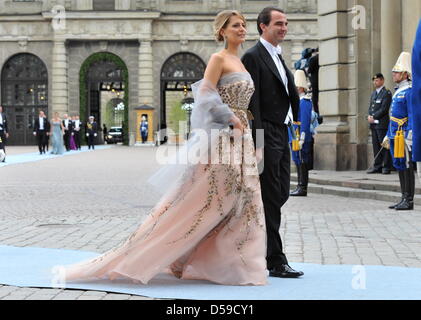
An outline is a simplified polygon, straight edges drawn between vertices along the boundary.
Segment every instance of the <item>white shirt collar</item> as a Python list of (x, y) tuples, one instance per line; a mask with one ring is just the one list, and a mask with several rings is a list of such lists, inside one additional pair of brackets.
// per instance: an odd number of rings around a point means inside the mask
[(377, 93), (378, 93), (385, 87), (383, 86), (381, 87), (377, 89), (376, 88)]
[(262, 37), (260, 37), (260, 41), (268, 51), (271, 55), (282, 55), (282, 47), (279, 45), (275, 47), (269, 42)]

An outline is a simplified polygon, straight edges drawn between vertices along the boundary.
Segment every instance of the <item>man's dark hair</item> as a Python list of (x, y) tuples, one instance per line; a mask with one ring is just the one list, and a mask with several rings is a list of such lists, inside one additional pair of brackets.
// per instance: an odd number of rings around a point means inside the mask
[(257, 28), (260, 35), (262, 35), (263, 31), (260, 26), (261, 23), (265, 24), (267, 26), (269, 25), (271, 21), (272, 11), (277, 11), (281, 13), (285, 13), (283, 10), (275, 7), (267, 7), (263, 9), (258, 16), (257, 21)]

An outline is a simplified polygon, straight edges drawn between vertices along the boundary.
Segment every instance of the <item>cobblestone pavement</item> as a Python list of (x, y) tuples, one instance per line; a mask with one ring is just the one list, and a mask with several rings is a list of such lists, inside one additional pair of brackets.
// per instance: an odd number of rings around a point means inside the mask
[[(155, 159), (155, 148), (133, 148), (117, 146), (110, 149), (93, 151), (70, 156), (0, 168), (0, 245), (41, 247), (104, 252), (124, 241), (142, 221), (160, 196), (144, 183), (157, 166)], [(291, 198), (283, 210), (281, 231), (285, 246), (285, 251), (292, 266), (297, 262), (325, 264), (378, 265), (412, 267), (421, 268), (421, 211), (398, 212), (387, 209), (388, 203), (379, 201), (344, 198), (334, 196), (310, 194), (308, 198)], [(145, 297), (90, 291), (52, 289), (20, 288), (0, 285), (0, 299), (9, 300), (31, 299), (36, 300), (125, 300), (150, 299)], [(15, 154), (20, 152), (18, 147), (9, 147)]]

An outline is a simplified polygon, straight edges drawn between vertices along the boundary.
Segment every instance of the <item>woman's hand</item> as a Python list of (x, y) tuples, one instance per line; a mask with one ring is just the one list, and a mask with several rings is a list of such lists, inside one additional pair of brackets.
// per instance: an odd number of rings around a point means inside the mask
[(242, 136), (244, 132), (244, 128), (245, 129), (239, 118), (237, 116), (233, 115), (233, 116), (230, 120), (230, 122), (233, 126), (234, 136), (237, 137)]

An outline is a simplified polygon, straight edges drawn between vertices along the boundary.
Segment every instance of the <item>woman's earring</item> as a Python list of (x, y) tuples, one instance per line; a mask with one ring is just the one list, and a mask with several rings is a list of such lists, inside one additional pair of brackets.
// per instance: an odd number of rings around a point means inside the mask
[(228, 49), (228, 42), (226, 37), (224, 35), (224, 48), (227, 49)]

